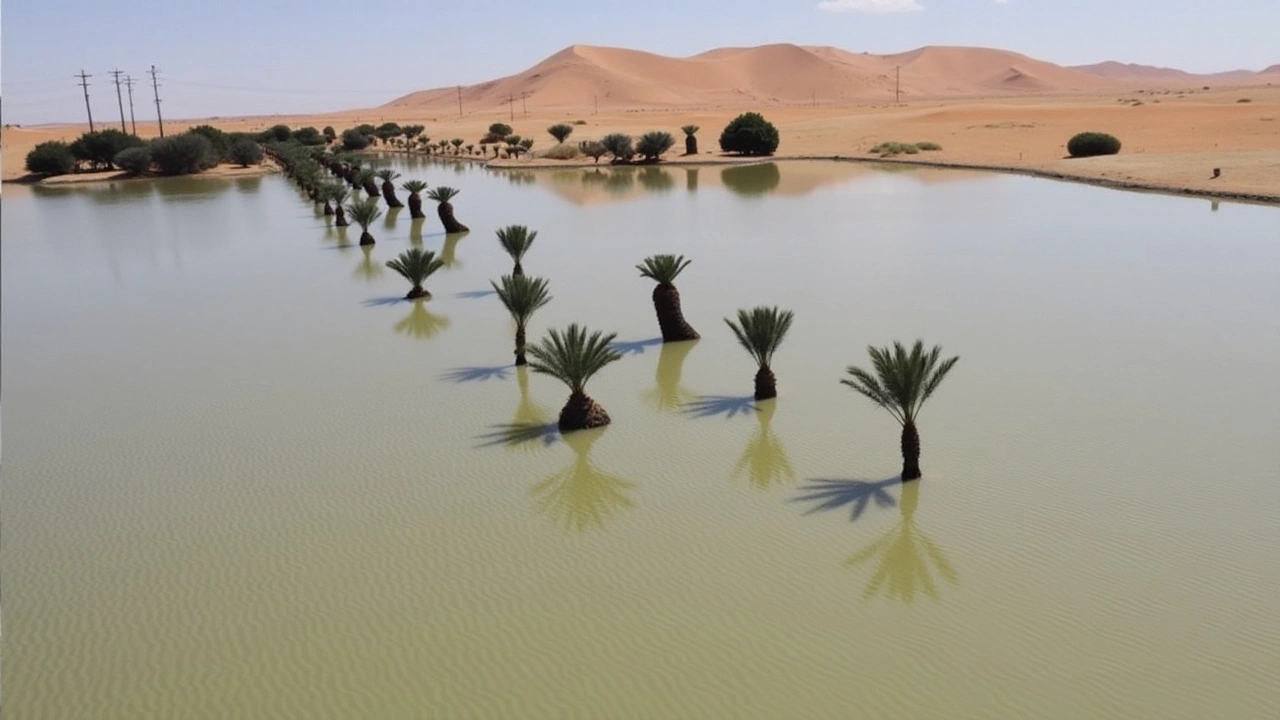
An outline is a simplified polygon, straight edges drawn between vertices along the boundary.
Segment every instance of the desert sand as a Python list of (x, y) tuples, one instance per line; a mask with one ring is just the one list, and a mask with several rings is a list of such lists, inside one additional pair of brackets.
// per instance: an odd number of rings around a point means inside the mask
[[(611, 132), (638, 134), (659, 128), (681, 138), (680, 126), (699, 124), (700, 155), (680, 158), (681, 143), (663, 159), (669, 163), (724, 161), (715, 142), (721, 128), (739, 112), (758, 110), (780, 129), (779, 158), (870, 158), (866, 151), (883, 140), (939, 142), (943, 151), (897, 158), (901, 161), (1018, 171), (1126, 186), (1280, 202), (1280, 67), (1199, 77), (1175, 70), (1109, 63), (1081, 68), (1067, 68), (1006, 51), (978, 48), (928, 48), (892, 55), (856, 54), (841, 49), (774, 45), (757, 48), (722, 48), (688, 58), (670, 58), (632, 50), (570, 46), (521, 73), (470, 87), (418, 91), (375, 108), (305, 116), (265, 116), (165, 122), (168, 133), (205, 121), (227, 130), (260, 130), (275, 124), (347, 127), (366, 122), (421, 123), (433, 139), (459, 137), (476, 143), (491, 122), (508, 122), (520, 135), (536, 138), (534, 157), (501, 163), (528, 166), (561, 164), (535, 157), (554, 143), (544, 129), (553, 123), (580, 121), (570, 141), (597, 138)], [(3, 146), (3, 176), (7, 181), (24, 175), (22, 160), (33, 145), (48, 139), (73, 139), (85, 126), (6, 127)], [(1110, 132), (1125, 143), (1120, 155), (1085, 159), (1065, 159), (1065, 141), (1083, 129)], [(155, 124), (139, 124), (139, 135), (156, 135)], [(895, 83), (900, 81), (901, 101), (895, 104)]]

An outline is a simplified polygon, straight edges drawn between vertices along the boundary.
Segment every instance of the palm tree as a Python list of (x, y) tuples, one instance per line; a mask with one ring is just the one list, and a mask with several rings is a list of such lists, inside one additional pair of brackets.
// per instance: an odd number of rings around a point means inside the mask
[(490, 282), (502, 303), (508, 310), (516, 324), (515, 345), (515, 365), (520, 366), (528, 364), (525, 353), (527, 323), (535, 312), (549, 303), (552, 299), (548, 291), (548, 281), (544, 278), (521, 275), (503, 275), (500, 283)]
[(686, 148), (685, 155), (696, 155), (698, 151), (697, 139), (695, 134), (699, 131), (700, 127), (696, 125), (684, 125), (681, 129), (685, 134), (685, 144)]
[(503, 248), (514, 261), (513, 275), (522, 276), (524, 272), (521, 262), (523, 257), (531, 246), (537, 235), (536, 231), (531, 231), (523, 225), (511, 225), (497, 230), (497, 236)]
[(332, 201), (334, 208), (334, 212), (335, 218), (334, 225), (338, 227), (344, 227), (349, 224), (344, 211), (344, 204), (350, 195), (350, 190), (344, 185), (340, 183), (330, 183), (327, 187), (327, 201)]
[(368, 230), (369, 226), (382, 215), (382, 211), (376, 204), (374, 200), (369, 199), (355, 200), (345, 207), (352, 220), (361, 226), (362, 232), (359, 241), (361, 245), (375, 244), (375, 240)]
[(425, 217), (422, 211), (422, 203), (420, 192), (427, 188), (427, 183), (416, 179), (407, 181), (401, 186), (404, 190), (410, 193), (408, 200), (408, 206), (410, 210), (411, 219), (421, 219)]
[(920, 439), (915, 422), (922, 405), (933, 393), (958, 360), (958, 356), (940, 361), (941, 347), (936, 345), (926, 354), (922, 341), (917, 340), (909, 353), (901, 343), (895, 342), (892, 349), (869, 346), (868, 350), (876, 375), (854, 366), (848, 366), (847, 371), (851, 378), (842, 379), (841, 383), (847, 385), (890, 413), (902, 425), (901, 450), (903, 458), (902, 480), (907, 481), (919, 479), (922, 475), (919, 465)]
[(367, 195), (370, 201), (376, 201), (379, 196), (379, 189), (374, 181), (375, 175), (375, 171), (371, 168), (364, 168), (359, 172), (358, 179), (361, 186)]
[(396, 196), (393, 181), (399, 178), (400, 174), (389, 168), (385, 168), (377, 171), (376, 176), (382, 180), (381, 191), (383, 197), (389, 208), (403, 207), (403, 203), (400, 202)]
[(868, 582), (863, 594), (864, 599), (869, 599), (883, 589), (888, 597), (909, 604), (920, 591), (937, 601), (940, 596), (931, 571), (931, 564), (940, 576), (953, 586), (958, 583), (958, 575), (939, 546), (915, 525), (914, 515), (918, 506), (920, 483), (904, 483), (899, 503), (900, 521), (883, 536), (847, 559), (843, 565), (851, 568), (861, 565), (874, 558), (878, 558), (875, 573)]
[(453, 208), (450, 201), (459, 194), (459, 190), (446, 186), (437, 186), (428, 193), (429, 198), (438, 202), (438, 214), (447, 234), (469, 232), (469, 228), (455, 219)]
[(655, 280), (658, 284), (654, 289), (652, 297), (664, 342), (673, 342), (697, 339), (701, 336), (686, 322), (682, 313), (679, 291), (673, 284), (675, 278), (692, 262), (680, 256), (665, 254), (646, 257), (642, 264), (636, 266), (641, 276)]
[(435, 252), (415, 247), (402, 252), (396, 259), (387, 262), (386, 266), (390, 268), (412, 283), (412, 287), (405, 299), (429, 298), (431, 294), (422, 287), (428, 277), (443, 267), (443, 262), (435, 256)]
[(534, 359), (530, 366), (535, 372), (553, 376), (569, 386), (571, 394), (559, 417), (559, 427), (562, 432), (599, 427), (611, 423), (606, 411), (585, 393), (585, 384), (595, 374), (607, 365), (621, 358), (621, 354), (610, 347), (617, 333), (588, 332), (586, 328), (575, 323), (563, 331), (549, 330), (549, 336), (527, 349)]
[(770, 366), (773, 354), (777, 350), (789, 329), (793, 318), (793, 311), (781, 311), (776, 307), (759, 306), (750, 311), (739, 309), (737, 324), (727, 318), (725, 320), (741, 344), (757, 362), (758, 370), (755, 379), (755, 400), (761, 400), (777, 397), (776, 380)]

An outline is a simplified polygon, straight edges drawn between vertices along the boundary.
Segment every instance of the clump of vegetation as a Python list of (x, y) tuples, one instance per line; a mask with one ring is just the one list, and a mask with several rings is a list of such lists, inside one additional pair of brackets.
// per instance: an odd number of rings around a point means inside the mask
[(555, 138), (558, 143), (565, 143), (567, 139), (572, 133), (574, 129), (572, 125), (562, 123), (558, 123), (547, 128), (547, 132)]
[(758, 113), (749, 112), (738, 116), (725, 127), (720, 137), (719, 142), (722, 151), (748, 155), (772, 155), (779, 145), (779, 134), (775, 126)]
[(637, 143), (635, 149), (646, 161), (653, 162), (658, 161), (659, 157), (673, 146), (675, 141), (671, 134), (663, 131), (651, 131), (643, 135)]
[(141, 175), (150, 169), (152, 162), (151, 153), (149, 147), (134, 147), (123, 150), (117, 154), (113, 161), (116, 166), (131, 175)]
[(582, 141), (578, 146), (583, 155), (590, 157), (598, 164), (599, 159), (609, 151), (601, 142), (592, 140), (593, 141)]
[(277, 124), (260, 133), (257, 139), (262, 142), (286, 142), (290, 140), (292, 136), (292, 131), (287, 125)]
[(545, 158), (559, 160), (570, 160), (579, 157), (581, 153), (579, 147), (571, 144), (562, 143), (553, 147), (541, 155)]
[(262, 147), (256, 142), (247, 138), (239, 138), (232, 142), (227, 151), (226, 158), (231, 162), (243, 167), (260, 164), (263, 156)]
[(68, 147), (76, 160), (88, 163), (92, 168), (112, 169), (115, 156), (121, 151), (131, 147), (138, 147), (146, 144), (141, 139), (114, 129), (107, 129), (100, 131), (84, 133)]
[(300, 128), (293, 132), (293, 139), (304, 145), (313, 146), (325, 145), (329, 140), (318, 130), (314, 127), (309, 126)]
[(189, 128), (187, 132), (204, 136), (209, 141), (213, 151), (220, 159), (226, 157), (231, 141), (230, 137), (227, 133), (220, 129), (210, 125), (204, 124)]
[(364, 134), (357, 128), (349, 129), (343, 131), (341, 136), (342, 140), (342, 146), (344, 150), (353, 151), (363, 150), (368, 147), (371, 141), (368, 136)]
[(938, 151), (943, 148), (940, 144), (933, 142), (906, 143), (895, 141), (887, 141), (879, 144), (872, 148), (869, 152), (883, 157), (904, 154), (914, 155), (921, 151)]
[(75, 169), (76, 159), (67, 143), (60, 141), (47, 141), (38, 144), (27, 154), (25, 162), (26, 169), (32, 173), (50, 176), (70, 173)]
[(922, 151), (938, 151), (942, 150), (942, 146), (936, 142), (926, 141), (924, 142), (919, 142), (915, 143), (917, 148)]
[(629, 162), (635, 153), (631, 136), (623, 133), (612, 133), (605, 136), (600, 142), (607, 152), (613, 156), (613, 163), (622, 163)]
[(1099, 132), (1082, 132), (1072, 137), (1067, 144), (1068, 153), (1072, 157), (1087, 157), (1118, 154), (1121, 148), (1121, 141), (1112, 135)]
[(503, 142), (507, 136), (512, 135), (514, 131), (510, 125), (498, 122), (490, 125), (486, 134), (481, 140), (481, 144), (495, 144)]
[(170, 175), (179, 175), (196, 173), (215, 165), (219, 159), (207, 138), (201, 134), (185, 133), (154, 140), (150, 146), (152, 161), (161, 174)]
[(584, 120), (580, 119), (576, 120), (575, 120), (570, 124), (575, 125), (585, 125), (588, 123)]
[(1242, 104), (1247, 103), (1251, 103), (1253, 99), (1249, 98), (1241, 98), (1237, 100), (1237, 102)]

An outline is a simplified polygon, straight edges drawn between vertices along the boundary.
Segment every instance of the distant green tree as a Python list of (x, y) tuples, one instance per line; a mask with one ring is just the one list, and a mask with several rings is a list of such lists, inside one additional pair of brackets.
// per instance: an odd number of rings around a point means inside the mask
[(750, 155), (772, 155), (779, 145), (779, 135), (776, 128), (758, 113), (749, 112), (738, 116), (725, 127), (720, 137), (719, 143), (722, 151)]
[(139, 175), (148, 171), (152, 164), (150, 148), (144, 147), (127, 148), (116, 155), (113, 163), (118, 167), (131, 175)]
[(555, 140), (559, 143), (564, 143), (573, 132), (573, 126), (563, 123), (558, 123), (547, 128), (547, 132), (552, 135)]
[(613, 163), (622, 163), (629, 162), (635, 153), (631, 136), (620, 133), (612, 133), (605, 136), (600, 142), (613, 157)]
[(130, 147), (139, 147), (146, 143), (141, 139), (114, 129), (106, 129), (101, 131), (84, 133), (69, 146), (70, 151), (76, 159), (88, 163), (92, 168), (109, 169), (113, 166), (114, 157), (121, 151)]
[(376, 136), (376, 128), (372, 124), (364, 123), (356, 126), (355, 130), (356, 130), (367, 137), (372, 138)]
[(226, 132), (216, 127), (207, 124), (203, 124), (189, 128), (186, 132), (202, 135), (209, 141), (212, 149), (219, 159), (225, 158), (231, 142), (231, 140)]
[(269, 142), (273, 141), (282, 142), (287, 142), (292, 136), (292, 131), (287, 125), (277, 124), (260, 133), (259, 140), (263, 142)]
[(333, 142), (337, 137), (335, 129), (330, 125), (328, 125), (323, 128), (322, 133), (328, 142)]
[(637, 143), (635, 149), (647, 161), (656, 162), (660, 156), (672, 147), (675, 141), (671, 134), (663, 131), (653, 131), (643, 135)]
[(313, 146), (322, 145), (326, 143), (326, 138), (314, 127), (308, 126), (297, 129), (293, 133), (292, 138), (304, 145)]
[(388, 140), (401, 134), (402, 130), (398, 123), (392, 122), (386, 122), (376, 127), (373, 134), (385, 144)]
[(60, 141), (47, 141), (38, 144), (27, 154), (25, 162), (26, 169), (32, 173), (50, 176), (70, 173), (75, 169), (76, 159), (67, 143)]
[(369, 137), (360, 132), (357, 128), (344, 130), (342, 133), (342, 146), (344, 150), (353, 151), (363, 150), (369, 146), (370, 142)]
[(263, 154), (261, 146), (255, 141), (245, 138), (239, 138), (232, 142), (226, 154), (227, 159), (241, 167), (246, 167), (259, 164), (262, 160)]
[(152, 142), (150, 148), (153, 163), (161, 174), (170, 175), (192, 174), (214, 166), (219, 160), (206, 137), (200, 134), (185, 133), (157, 139)]

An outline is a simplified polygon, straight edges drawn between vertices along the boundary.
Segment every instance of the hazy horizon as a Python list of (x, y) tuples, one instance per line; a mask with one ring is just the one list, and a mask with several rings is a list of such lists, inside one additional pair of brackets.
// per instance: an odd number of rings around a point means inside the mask
[(1266, 0), (1228, 0), (1211, 4), (1192, 0), (1168, 0), (1158, 14), (1136, 0), (1083, 0), (1068, 8), (1027, 0), (744, 0), (740, 2), (621, 2), (608, 18), (598, 5), (580, 0), (561, 0), (532, 7), (506, 0), (481, 0), (464, 4), (426, 2), (410, 11), (367, 6), (353, 14), (350, 4), (281, 0), (268, 4), (228, 0), (216, 6), (220, 12), (148, 2), (134, 3), (134, 14), (111, 5), (74, 0), (51, 0), (5, 7), (1, 87), (5, 123), (24, 125), (85, 121), (84, 97), (75, 74), (86, 71), (95, 122), (118, 121), (120, 113), (110, 71), (117, 68), (134, 78), (134, 113), (139, 120), (155, 120), (155, 108), (148, 68), (156, 65), (165, 118), (318, 113), (374, 107), (414, 91), (483, 82), (517, 73), (572, 44), (612, 46), (682, 57), (721, 47), (782, 43), (837, 47), (855, 52), (897, 53), (929, 45), (990, 46), (1066, 66), (1109, 61), (1168, 67), (1199, 73), (1262, 69), (1280, 62), (1273, 29), (1280, 25), (1280, 5)]

